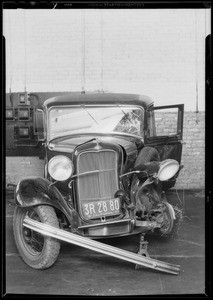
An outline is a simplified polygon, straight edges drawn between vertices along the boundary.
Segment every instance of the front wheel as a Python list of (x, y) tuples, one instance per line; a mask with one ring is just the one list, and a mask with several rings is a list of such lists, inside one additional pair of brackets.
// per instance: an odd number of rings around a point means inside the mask
[(50, 267), (54, 264), (58, 257), (60, 250), (60, 242), (52, 237), (44, 236), (37, 232), (27, 228), (23, 226), (23, 221), (26, 216), (28, 216), (33, 219), (52, 226), (58, 228), (59, 228), (59, 223), (54, 209), (49, 206), (41, 205), (36, 207), (26, 208), (16, 207), (14, 212), (13, 223), (13, 229), (16, 245), (21, 256), (25, 263), (31, 267), (35, 269), (45, 269)]
[(180, 209), (172, 207), (172, 205), (167, 202), (163, 202), (163, 212), (161, 216), (161, 217), (163, 220), (161, 228), (160, 228), (155, 232), (159, 235), (160, 235), (165, 238), (168, 239), (174, 238), (177, 235), (181, 225), (183, 216), (182, 217), (182, 212)]

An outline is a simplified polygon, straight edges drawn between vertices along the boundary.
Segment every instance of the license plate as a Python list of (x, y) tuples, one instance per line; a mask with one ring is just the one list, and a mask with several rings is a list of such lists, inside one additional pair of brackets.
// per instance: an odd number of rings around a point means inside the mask
[(82, 205), (84, 216), (89, 219), (95, 218), (103, 216), (115, 215), (120, 213), (120, 199), (118, 198), (114, 198), (116, 199), (112, 199), (100, 201), (92, 201), (83, 203)]

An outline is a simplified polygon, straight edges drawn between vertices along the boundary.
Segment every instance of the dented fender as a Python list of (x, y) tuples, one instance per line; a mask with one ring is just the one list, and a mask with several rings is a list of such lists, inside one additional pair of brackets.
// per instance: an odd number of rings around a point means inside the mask
[(15, 192), (15, 201), (17, 206), (22, 207), (31, 207), (41, 205), (49, 205), (54, 207), (58, 209), (65, 214), (67, 218), (70, 223), (72, 222), (72, 211), (65, 200), (62, 195), (56, 187), (53, 184), (52, 186), (50, 181), (44, 178), (32, 178), (26, 179), (20, 181), (17, 185)]
[(175, 212), (174, 208), (173, 207), (170, 203), (163, 201), (163, 202), (167, 207), (170, 213), (171, 218), (174, 220), (176, 219)]

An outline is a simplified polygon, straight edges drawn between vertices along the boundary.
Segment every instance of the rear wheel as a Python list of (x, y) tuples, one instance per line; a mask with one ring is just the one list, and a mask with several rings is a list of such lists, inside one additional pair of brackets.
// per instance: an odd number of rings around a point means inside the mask
[(60, 250), (60, 242), (52, 237), (45, 236), (37, 232), (27, 228), (23, 226), (23, 221), (26, 216), (29, 216), (30, 218), (52, 226), (58, 228), (59, 228), (59, 224), (54, 208), (49, 206), (41, 205), (40, 206), (28, 208), (24, 208), (16, 207), (14, 212), (13, 225), (13, 229), (15, 241), (19, 252), (22, 258), (26, 264), (35, 269), (45, 269), (50, 267), (54, 264), (58, 257)]

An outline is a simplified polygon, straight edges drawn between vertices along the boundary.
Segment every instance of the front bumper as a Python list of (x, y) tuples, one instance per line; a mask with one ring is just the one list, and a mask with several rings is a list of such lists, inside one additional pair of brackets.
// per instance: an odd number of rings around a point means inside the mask
[(77, 228), (82, 235), (90, 237), (104, 237), (113, 236), (126, 235), (130, 233), (133, 229), (134, 225), (132, 220), (130, 219), (124, 219), (120, 220), (116, 220), (108, 222), (104, 222), (97, 224), (84, 225)]
[(110, 221), (108, 222), (104, 222), (97, 224), (91, 224), (80, 226), (78, 228), (79, 233), (85, 236), (97, 238), (100, 237), (106, 237), (117, 236), (128, 235), (146, 232), (150, 230), (153, 230), (159, 226), (160, 225), (155, 222), (147, 221), (143, 221), (133, 220), (129, 218), (126, 218), (126, 219)]

